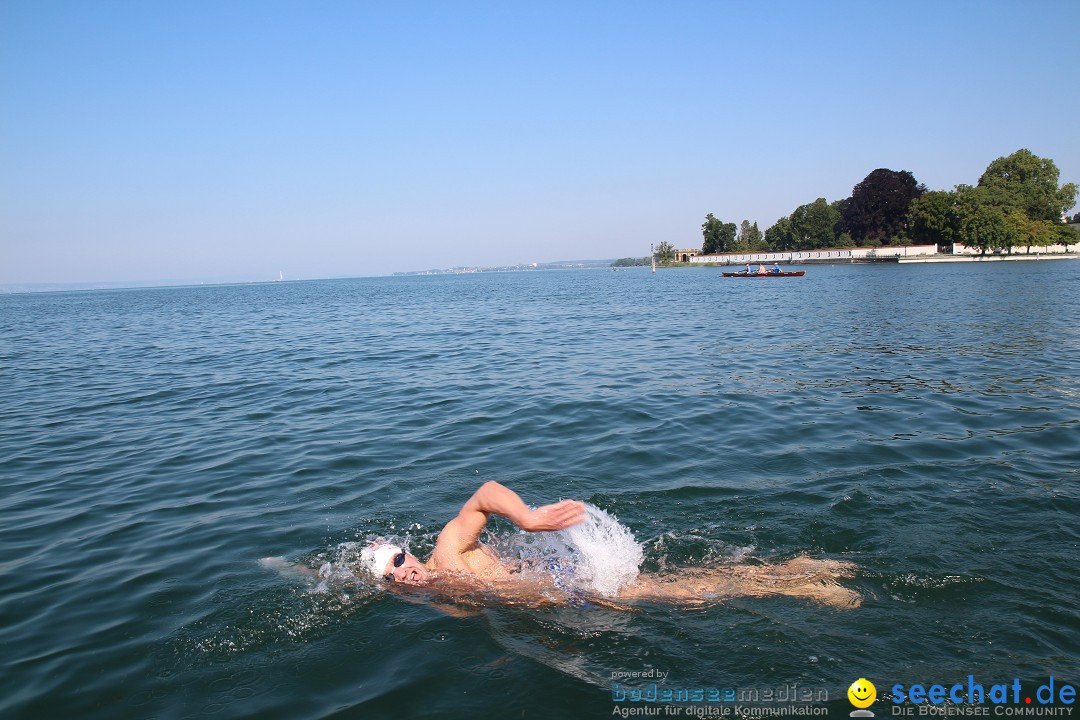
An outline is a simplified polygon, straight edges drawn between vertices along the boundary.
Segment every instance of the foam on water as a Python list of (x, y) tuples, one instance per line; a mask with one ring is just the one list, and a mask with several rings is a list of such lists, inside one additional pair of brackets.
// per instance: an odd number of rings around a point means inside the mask
[(396, 536), (373, 535), (362, 541), (348, 541), (339, 543), (322, 556), (317, 575), (319, 583), (313, 588), (313, 592), (326, 592), (330, 589), (346, 586), (358, 586), (375, 591), (381, 589), (381, 583), (370, 575), (366, 568), (368, 560), (367, 552), (373, 543), (388, 543), (409, 551), (410, 546), (409, 537)]
[(331, 585), (336, 586), (358, 584), (364, 576), (361, 567), (361, 554), (368, 543), (352, 542), (344, 542), (338, 544), (334, 550), (331, 559), (324, 562), (319, 566), (318, 573), (319, 582), (314, 589), (315, 592), (327, 592)]
[(568, 592), (585, 592), (608, 596), (616, 595), (621, 588), (633, 582), (637, 577), (644, 557), (642, 545), (636, 541), (631, 531), (620, 523), (616, 517), (593, 505), (586, 503), (586, 518), (582, 523), (560, 532), (522, 533), (510, 538), (509, 547), (502, 550), (516, 555), (522, 562), (524, 568), (550, 575), (557, 586)]
[(599, 508), (587, 504), (586, 520), (580, 524), (561, 532), (575, 549), (576, 563), (574, 577), (581, 587), (603, 595), (615, 595), (623, 587), (633, 582), (637, 577), (644, 556), (642, 546), (635, 539), (631, 531), (620, 523), (616, 517)]
[(647, 560), (655, 564), (655, 570), (662, 574), (683, 566), (698, 566), (707, 567), (722, 564), (740, 563), (757, 549), (756, 544), (738, 545), (713, 537), (698, 529), (668, 531), (654, 538), (646, 543)]

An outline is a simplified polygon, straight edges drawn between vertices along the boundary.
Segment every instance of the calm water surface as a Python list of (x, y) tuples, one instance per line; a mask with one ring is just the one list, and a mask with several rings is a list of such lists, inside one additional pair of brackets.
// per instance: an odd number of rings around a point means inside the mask
[[(970, 265), (809, 267), (804, 279), (724, 280), (716, 270), (591, 271), (398, 278), (0, 296), (0, 371), (5, 389), (0, 434), (0, 716), (15, 718), (611, 717), (611, 673), (658, 669), (676, 686), (762, 688), (790, 685), (828, 689), (831, 715), (847, 717), (846, 686), (861, 676), (878, 684), (951, 682), (971, 674), (987, 682), (1080, 682), (1080, 330), (1080, 261)], [(802, 553), (855, 562), (859, 572), (846, 584), (866, 597), (859, 610), (836, 610), (792, 598), (743, 598), (692, 611), (656, 607), (629, 614), (595, 608), (440, 610), (348, 574), (343, 545), (379, 534), (405, 535), (421, 554), (479, 483), (501, 480), (534, 505), (574, 496), (616, 514), (644, 546), (646, 567), (782, 560)], [(256, 562), (267, 555), (342, 572), (317, 584), (266, 570)], [(501, 522), (491, 539), (506, 540), (513, 530)]]

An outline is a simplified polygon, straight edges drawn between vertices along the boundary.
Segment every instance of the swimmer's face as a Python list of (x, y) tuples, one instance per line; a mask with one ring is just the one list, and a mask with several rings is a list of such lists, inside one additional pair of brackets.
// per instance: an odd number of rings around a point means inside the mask
[(414, 556), (406, 552), (404, 562), (399, 566), (395, 567), (391, 559), (382, 573), (382, 577), (392, 576), (394, 582), (399, 582), (411, 584), (421, 584), (427, 581), (428, 577), (427, 571), (423, 564)]

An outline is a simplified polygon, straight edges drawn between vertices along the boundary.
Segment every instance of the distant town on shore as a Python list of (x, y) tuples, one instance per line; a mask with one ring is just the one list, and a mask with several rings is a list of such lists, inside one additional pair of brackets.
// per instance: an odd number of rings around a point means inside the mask
[[(601, 260), (561, 261), (546, 263), (533, 263), (497, 266), (462, 266), (444, 269), (433, 269), (427, 270), (394, 272), (393, 276), (428, 275), (467, 274), (494, 272), (522, 272), (592, 268), (610, 268), (614, 262), (610, 259)], [(647, 265), (649, 259), (645, 258)]]

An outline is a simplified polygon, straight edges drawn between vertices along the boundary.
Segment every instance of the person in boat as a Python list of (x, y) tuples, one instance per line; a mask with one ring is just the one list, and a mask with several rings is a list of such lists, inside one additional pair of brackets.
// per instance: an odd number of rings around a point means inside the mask
[(779, 264), (774, 262), (774, 266), (771, 270), (772, 273), (777, 274), (781, 273), (781, 269), (779, 265), (777, 265)]
[[(360, 564), (376, 578), (398, 585), (416, 585), (436, 589), (450, 602), (475, 601), (478, 592), (520, 604), (548, 605), (557, 603), (582, 604), (582, 593), (568, 591), (556, 576), (548, 583), (515, 571), (513, 562), (502, 558), (478, 540), (491, 515), (501, 515), (527, 532), (556, 531), (571, 527), (585, 520), (586, 508), (580, 501), (566, 500), (532, 509), (513, 491), (492, 480), (483, 484), (442, 529), (430, 557), (425, 562), (398, 545), (376, 540), (360, 553)], [(639, 575), (634, 582), (620, 589), (616, 597), (587, 596), (587, 601), (614, 609), (632, 609), (621, 601), (645, 600), (695, 606), (724, 597), (783, 595), (797, 596), (840, 607), (857, 607), (862, 603), (860, 595), (835, 583), (836, 577), (849, 577), (854, 567), (848, 563), (800, 556), (776, 565), (727, 565), (713, 568), (679, 569), (664, 575)]]
[(764, 264), (763, 263), (758, 266), (757, 274), (767, 274), (767, 270)]
[(746, 264), (745, 273), (748, 275), (753, 274), (752, 267), (751, 269), (751, 265), (749, 262)]

